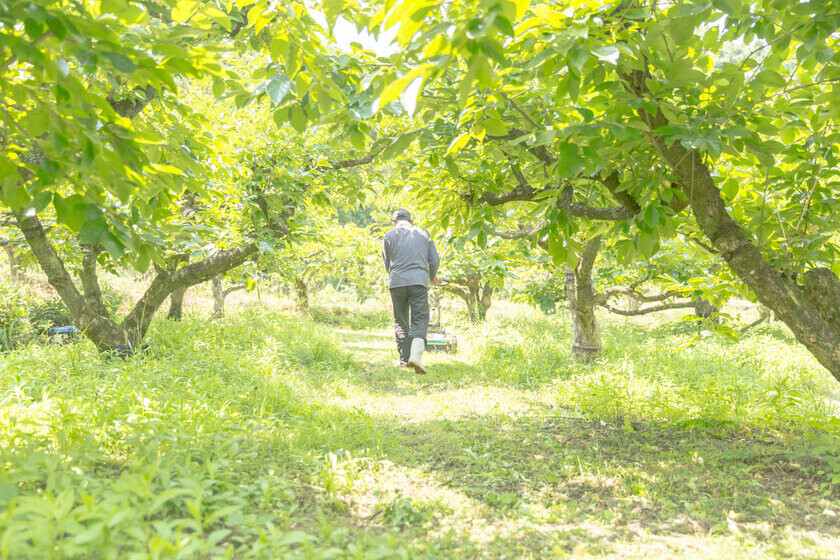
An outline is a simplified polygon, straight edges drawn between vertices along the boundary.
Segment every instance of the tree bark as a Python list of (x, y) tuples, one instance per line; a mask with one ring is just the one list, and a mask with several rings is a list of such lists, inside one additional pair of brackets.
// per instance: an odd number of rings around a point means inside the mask
[(20, 276), (20, 267), (18, 258), (16, 254), (15, 249), (11, 242), (7, 241), (3, 241), (2, 244), (3, 248), (6, 253), (9, 264), (10, 276), (11, 281), (15, 283), (19, 282)]
[(217, 276), (212, 279), (213, 310), (212, 317), (215, 318), (222, 318), (224, 315), (224, 306), (226, 293), (224, 291), (221, 277)]
[(305, 281), (297, 278), (293, 280), (296, 298), (296, 303), (299, 311), (308, 311), (310, 306), (308, 290), (308, 287)]
[(166, 298), (176, 289), (182, 287), (189, 287), (209, 280), (242, 264), (258, 254), (258, 248), (255, 243), (244, 246), (216, 252), (200, 261), (188, 264), (172, 272), (160, 270), (145, 293), (126, 317), (122, 324), (135, 345), (140, 343), (145, 336), (154, 314)]
[(693, 301), (695, 315), (702, 320), (708, 320), (717, 323), (716, 313), (719, 311), (717, 307), (707, 300), (699, 296)]
[(473, 273), (464, 278), (450, 279), (448, 283), (440, 288), (458, 297), (463, 300), (466, 306), (469, 321), (474, 322), (486, 320), (486, 315), (492, 304), (492, 297), (495, 290), (488, 280), (482, 284), (482, 279), (480, 273)]
[(476, 297), (477, 307), (477, 314), (480, 322), (486, 320), (487, 313), (492, 304), (492, 296), (494, 292), (494, 289), (489, 282), (486, 282), (481, 292), (480, 297)]
[(566, 266), (566, 289), (572, 321), (573, 334), (572, 347), (572, 353), (575, 358), (586, 360), (591, 360), (600, 356), (602, 351), (602, 344), (600, 330), (595, 312), (597, 302), (592, 283), (592, 270), (596, 256), (600, 248), (601, 236), (596, 236), (585, 243), (576, 268)]
[(175, 290), (170, 294), (170, 306), (167, 314), (167, 318), (177, 321), (181, 320), (183, 313), (183, 304), (187, 287), (183, 287)]
[[(79, 291), (61, 259), (48, 239), (42, 225), (36, 216), (17, 213), (16, 217), (19, 226), (36, 259), (46, 274), (49, 282), (57, 292), (73, 316), (75, 325), (101, 350), (124, 346), (129, 344), (126, 332), (107, 315), (100, 312), (105, 306), (93, 308), (88, 306), (86, 299)], [(89, 261), (83, 269), (83, 279), (92, 272), (95, 276), (95, 269)], [(89, 278), (85, 280), (89, 294), (93, 287)]]

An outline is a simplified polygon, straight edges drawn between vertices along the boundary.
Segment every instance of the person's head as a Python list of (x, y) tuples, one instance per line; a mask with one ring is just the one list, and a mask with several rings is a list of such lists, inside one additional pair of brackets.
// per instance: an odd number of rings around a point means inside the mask
[(396, 226), (397, 222), (402, 221), (407, 221), (413, 224), (411, 216), (408, 210), (404, 209), (398, 209), (393, 212), (392, 217), (392, 226)]

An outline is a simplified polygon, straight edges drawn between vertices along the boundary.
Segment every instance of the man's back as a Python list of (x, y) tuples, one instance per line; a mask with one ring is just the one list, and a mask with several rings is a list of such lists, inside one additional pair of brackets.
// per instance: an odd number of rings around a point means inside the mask
[(428, 286), (428, 280), (436, 275), (439, 264), (439, 256), (428, 233), (406, 221), (400, 221), (393, 229), (385, 234), (383, 246), (383, 256), (385, 267), (389, 274), (391, 288), (403, 286), (416, 285)]

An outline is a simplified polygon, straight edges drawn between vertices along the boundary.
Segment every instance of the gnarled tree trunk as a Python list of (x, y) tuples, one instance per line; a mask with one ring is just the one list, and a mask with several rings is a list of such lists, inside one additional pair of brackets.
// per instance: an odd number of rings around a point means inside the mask
[(218, 252), (199, 261), (182, 266), (174, 270), (159, 269), (150, 285), (121, 323), (110, 316), (102, 301), (97, 274), (97, 258), (101, 248), (85, 246), (80, 276), (82, 291), (79, 290), (48, 237), (37, 215), (17, 212), (16, 217), (18, 225), (39, 264), (46, 274), (49, 282), (57, 292), (73, 316), (75, 325), (100, 351), (120, 355), (127, 355), (140, 348), (154, 315), (170, 294), (177, 289), (195, 285), (242, 264), (259, 253), (255, 243)]
[(494, 289), (489, 282), (485, 282), (483, 288), (481, 289), (480, 296), (476, 298), (477, 314), (480, 321), (485, 321), (487, 313), (492, 304), (492, 298), (494, 291)]
[[(700, 228), (736, 275), (752, 289), (760, 302), (769, 308), (789, 327), (796, 337), (836, 379), (840, 380), (840, 325), (836, 319), (840, 314), (840, 301), (837, 297), (838, 278), (826, 268), (806, 276), (804, 289), (768, 263), (757, 246), (748, 240), (736, 221), (729, 214), (714, 179), (701, 154), (695, 150), (688, 150), (679, 142), (668, 142), (664, 136), (652, 134), (653, 141), (662, 158), (675, 174), (688, 198), (693, 213)], [(661, 110), (651, 113), (642, 108), (638, 111), (652, 132), (670, 124)], [(648, 96), (644, 72), (635, 70), (631, 75), (630, 89), (642, 97)]]
[(226, 295), (223, 288), (222, 277), (216, 276), (211, 280), (213, 300), (213, 309), (212, 318), (222, 318), (224, 315), (224, 304)]
[(602, 354), (602, 344), (600, 330), (595, 312), (597, 302), (592, 283), (592, 271), (595, 259), (600, 248), (601, 236), (596, 236), (585, 243), (576, 268), (566, 266), (566, 290), (572, 321), (573, 334), (572, 347), (572, 353), (574, 357), (585, 360), (595, 359)]
[(694, 305), (695, 315), (702, 320), (707, 321), (718, 322), (716, 315), (719, 311), (718, 308), (709, 301), (700, 296), (694, 299)]
[(305, 281), (297, 278), (293, 280), (296, 299), (296, 304), (299, 311), (308, 311), (310, 306), (308, 287)]
[(183, 304), (187, 287), (183, 287), (177, 289), (170, 294), (170, 306), (166, 317), (173, 320), (180, 320), (183, 315)]
[(486, 316), (488, 311), (492, 305), (492, 297), (495, 290), (489, 281), (482, 282), (481, 274), (473, 273), (464, 278), (450, 279), (442, 288), (463, 300), (466, 306), (468, 318), (471, 322), (482, 321), (486, 320)]

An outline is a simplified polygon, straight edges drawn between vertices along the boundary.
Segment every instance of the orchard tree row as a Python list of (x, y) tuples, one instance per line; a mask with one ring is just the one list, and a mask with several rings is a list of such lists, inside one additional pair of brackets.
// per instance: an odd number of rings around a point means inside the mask
[[(452, 245), (453, 282), (447, 287), (480, 319), (508, 270), (508, 255), (541, 263), (566, 290), (575, 321), (575, 352), (588, 357), (601, 351), (593, 307), (600, 304), (625, 313), (695, 303), (698, 294), (721, 299), (736, 291), (767, 306), (836, 378), (840, 379), (840, 266), (837, 259), (838, 122), (840, 118), (840, 0), (791, 3), (780, 0), (587, 1), (471, 0), (445, 4), (429, 0), (296, 2), (184, 1), (144, 0), (82, 5), (42, 1), (0, 1), (0, 174), (6, 225), (21, 237), (84, 333), (103, 351), (130, 351), (141, 344), (152, 317), (171, 294), (255, 261), (300, 282), (329, 270), (329, 261), (301, 268), (304, 261), (334, 254), (313, 247), (339, 208), (356, 208), (385, 193), (415, 199), (424, 225)], [(154, 272), (149, 288), (124, 317), (113, 317), (102, 303), (98, 271), (128, 266)], [(332, 34), (339, 17), (354, 24), (362, 37), (394, 38), (394, 54), (382, 55), (353, 42), (347, 52), (336, 45)], [(640, 262), (633, 276), (608, 263), (597, 275), (607, 281), (596, 291), (591, 277), (605, 251), (610, 263)], [(476, 243), (486, 260), (465, 262), (463, 243)], [(610, 302), (619, 295), (642, 303), (638, 308), (620, 309)]]

